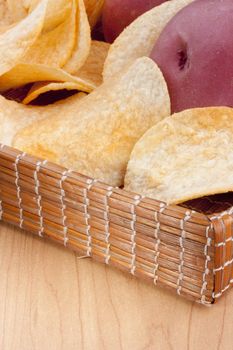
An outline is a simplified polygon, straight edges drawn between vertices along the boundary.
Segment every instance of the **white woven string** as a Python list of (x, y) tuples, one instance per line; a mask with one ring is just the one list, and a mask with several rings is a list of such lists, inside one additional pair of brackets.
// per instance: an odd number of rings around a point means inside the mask
[(130, 267), (130, 272), (133, 276), (135, 274), (136, 266), (136, 226), (135, 228), (136, 222), (136, 207), (141, 201), (142, 197), (138, 196), (136, 196), (135, 198), (135, 202), (136, 203), (132, 204), (131, 209), (132, 216), (131, 227), (132, 232), (131, 235), (131, 251), (132, 257)]
[(229, 237), (223, 242), (215, 243), (215, 247), (219, 247), (224, 246), (222, 247), (227, 246), (225, 245), (229, 242), (233, 242), (233, 237)]
[(24, 222), (23, 215), (22, 201), (21, 194), (21, 190), (19, 185), (19, 181), (20, 177), (18, 167), (19, 161), (26, 155), (25, 151), (24, 153), (17, 155), (16, 159), (15, 160), (14, 166), (16, 175), (15, 183), (16, 187), (17, 195), (19, 209), (20, 221), (20, 225), (19, 223), (20, 228), (23, 228), (23, 220)]
[(206, 243), (204, 248), (205, 262), (205, 269), (203, 275), (203, 281), (200, 294), (201, 294), (201, 302), (202, 304), (206, 304), (207, 303), (205, 295), (206, 289), (207, 291), (207, 283), (206, 278), (209, 273), (209, 270), (208, 265), (211, 260), (211, 259), (208, 253), (208, 249), (211, 245), (212, 241), (210, 237), (209, 236), (209, 232), (211, 228), (212, 230), (212, 223), (210, 226), (206, 227)]
[(38, 175), (40, 171), (41, 166), (46, 164), (47, 162), (47, 160), (43, 160), (45, 161), (37, 161), (36, 166), (34, 173), (35, 187), (35, 191), (37, 196), (37, 200), (38, 212), (40, 223), (40, 228), (38, 232), (39, 237), (43, 237), (44, 227), (43, 217), (41, 199), (42, 201), (42, 198), (40, 194), (40, 183), (38, 179)]
[(89, 182), (87, 189), (84, 189), (84, 191), (85, 207), (84, 205), (85, 211), (86, 229), (86, 234), (88, 239), (87, 244), (87, 257), (89, 257), (91, 256), (92, 248), (92, 239), (90, 229), (91, 229), (90, 222), (90, 215), (88, 212), (88, 208), (90, 204), (90, 202), (88, 196), (88, 192), (91, 190), (92, 186), (98, 181), (95, 179), (90, 179)]
[(221, 297), (223, 293), (227, 290), (228, 290), (231, 285), (232, 283), (233, 285), (233, 280), (232, 278), (229, 282), (229, 284), (218, 293), (214, 294), (216, 293), (212, 293), (212, 297), (215, 299)]
[(214, 273), (220, 271), (225, 269), (223, 268), (225, 268), (233, 263), (233, 259), (226, 261), (224, 264), (217, 268), (213, 269), (213, 271)]
[(105, 263), (108, 264), (109, 264), (110, 256), (111, 258), (110, 251), (110, 240), (109, 242), (110, 234), (110, 226), (109, 209), (109, 199), (111, 196), (113, 192), (113, 187), (109, 187), (108, 190), (107, 194), (106, 192), (105, 203), (105, 218), (106, 222), (105, 227), (105, 241), (107, 245), (105, 252)]
[[(228, 215), (232, 215), (233, 213), (233, 207), (232, 207), (227, 210), (223, 212), (218, 215), (214, 216), (211, 217), (211, 220), (215, 220), (216, 219), (218, 220), (222, 218), (223, 216)], [(232, 278), (229, 282), (229, 284), (220, 291), (221, 292), (215, 293), (213, 291), (212, 296), (214, 298), (219, 298), (230, 286), (233, 282), (233, 280)], [(231, 259), (218, 268), (216, 268), (212, 271), (214, 271), (214, 274), (219, 271), (224, 270), (224, 268), (232, 264), (233, 263), (233, 259)], [(233, 242), (233, 237), (228, 237), (228, 238), (223, 241), (224, 242), (215, 243), (215, 247), (221, 247), (221, 246), (225, 247), (228, 242)]]
[(156, 210), (155, 215), (155, 221), (156, 225), (154, 233), (155, 241), (155, 254), (154, 263), (155, 265), (153, 273), (153, 281), (155, 285), (158, 283), (158, 277), (159, 279), (158, 273), (159, 263), (158, 261), (160, 253), (159, 249), (161, 242), (159, 235), (160, 229), (160, 215), (163, 213), (167, 206), (165, 203), (160, 203), (160, 208), (158, 212)]
[(71, 170), (65, 170), (62, 174), (62, 176), (59, 185), (60, 185), (61, 195), (61, 201), (62, 209), (61, 207), (62, 215), (63, 233), (63, 238), (64, 246), (66, 246), (68, 241), (68, 235), (67, 217), (65, 214), (66, 206), (64, 202), (65, 197), (66, 195), (65, 191), (63, 187), (64, 183), (71, 172)]
[(224, 211), (217, 215), (212, 216), (210, 219), (210, 220), (221, 219), (223, 216), (228, 215), (232, 215), (233, 213), (233, 205), (232, 207)]
[(178, 267), (178, 271), (179, 273), (177, 281), (177, 294), (180, 295), (181, 293), (182, 287), (182, 283), (184, 276), (183, 270), (184, 260), (184, 254), (185, 250), (184, 246), (184, 242), (186, 238), (186, 233), (185, 226), (187, 221), (191, 218), (192, 212), (190, 211), (186, 211), (185, 214), (184, 218), (181, 219), (180, 222), (181, 235), (179, 241), (181, 250), (180, 255), (180, 263)]

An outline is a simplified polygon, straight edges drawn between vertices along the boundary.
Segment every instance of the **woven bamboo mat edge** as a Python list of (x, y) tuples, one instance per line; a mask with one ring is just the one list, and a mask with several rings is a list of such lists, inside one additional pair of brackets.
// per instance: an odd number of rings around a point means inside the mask
[(232, 226), (232, 210), (212, 216), (208, 216), (180, 206), (168, 206), (162, 202), (142, 197), (124, 190), (117, 189), (52, 163), (31, 156), (9, 147), (0, 144), (0, 219), (43, 237), (47, 237), (76, 251), (83, 255), (90, 256), (103, 263), (111, 265), (154, 284), (169, 288), (180, 295), (203, 304), (211, 304), (228, 289), (232, 282), (233, 251)]

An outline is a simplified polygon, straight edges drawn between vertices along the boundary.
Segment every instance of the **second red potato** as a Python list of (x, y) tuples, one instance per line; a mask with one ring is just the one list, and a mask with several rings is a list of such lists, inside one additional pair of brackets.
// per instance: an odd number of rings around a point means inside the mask
[(112, 43), (127, 26), (131, 23), (138, 17), (147, 11), (169, 0), (105, 0), (105, 3), (103, 11), (103, 16), (102, 18), (104, 35), (107, 42)]

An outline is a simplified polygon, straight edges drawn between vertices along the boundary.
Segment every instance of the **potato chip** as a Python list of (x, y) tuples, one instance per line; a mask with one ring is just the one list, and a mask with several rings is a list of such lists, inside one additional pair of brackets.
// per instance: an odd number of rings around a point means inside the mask
[(80, 79), (80, 83), (69, 82), (59, 83), (48, 83), (44, 82), (40, 83), (35, 83), (23, 101), (24, 104), (28, 104), (42, 94), (46, 93), (50, 91), (69, 90), (75, 90), (85, 92), (91, 92), (93, 89), (84, 82), (83, 83)]
[(18, 131), (24, 128), (34, 121), (38, 121), (44, 118), (48, 119), (54, 115), (60, 113), (64, 115), (67, 109), (72, 109), (77, 110), (81, 99), (86, 95), (81, 93), (75, 95), (71, 97), (48, 106), (43, 107), (33, 106), (25, 106), (14, 101), (7, 100), (2, 96), (0, 96), (0, 142), (11, 147), (13, 138)]
[(43, 0), (35, 9), (31, 14), (5, 32), (0, 35), (0, 76), (12, 68), (20, 61), (27, 51), (33, 44), (36, 40), (42, 30), (47, 3), (47, 0)]
[(26, 8), (25, 7), (22, 0), (21, 1), (17, 0), (4, 0), (5, 4), (7, 5), (8, 11), (10, 14), (10, 15), (14, 22), (17, 22), (21, 20), (27, 16), (28, 14), (28, 9)]
[[(31, 4), (33, 0), (21, 0), (21, 1), (22, 6), (27, 10), (25, 11), (29, 12), (29, 9)], [(17, 1), (18, 3), (18, 0), (10, 0), (13, 1)]]
[(85, 3), (86, 10), (91, 28), (93, 28), (100, 18), (101, 16), (104, 3), (104, 0), (84, 0), (84, 5)]
[(82, 80), (82, 79), (71, 75), (61, 69), (47, 66), (46, 65), (26, 64), (19, 64), (5, 74), (0, 77), (0, 92), (6, 91), (12, 88), (17, 88), (25, 84), (42, 81), (66, 82), (70, 82), (75, 83), (79, 86), (83, 86), (84, 91), (88, 92), (93, 90), (96, 86), (91, 82)]
[(78, 72), (74, 74), (79, 80), (78, 82), (60, 82), (56, 83), (52, 82), (45, 82), (35, 83), (32, 87), (23, 101), (23, 103), (27, 104), (34, 100), (41, 94), (45, 93), (49, 91), (55, 91), (67, 89), (68, 90), (77, 90), (81, 91), (90, 92), (102, 83), (102, 74), (104, 62), (106, 58), (109, 47), (109, 44), (102, 42), (97, 41), (93, 41), (89, 55), (84, 65)]
[(160, 34), (166, 25), (175, 14), (185, 6), (192, 2), (194, 0), (174, 0), (163, 3), (162, 5), (158, 6), (147, 12), (138, 18), (124, 30), (111, 46), (108, 56), (106, 60), (103, 75), (105, 80), (119, 73), (123, 69), (133, 62), (137, 58), (144, 56), (149, 56)]
[(23, 1), (15, 0), (0, 0), (0, 33), (2, 33), (18, 22), (24, 18), (28, 15), (28, 10), (27, 6), (25, 6)]
[(7, 4), (5, 0), (0, 0), (0, 33), (5, 30), (3, 29), (8, 26), (12, 23), (11, 18), (9, 14), (8, 8)]
[[(65, 21), (65, 20), (68, 16), (70, 12), (71, 6), (72, 5), (70, 1), (64, 0), (50, 0), (47, 7), (44, 24), (43, 31), (44, 32), (50, 31), (60, 24)], [(23, 4), (28, 9), (29, 13), (33, 11), (38, 4), (39, 4), (41, 0), (30, 0)]]
[[(34, 40), (35, 44), (32, 49), (27, 51), (27, 54), (14, 61), (13, 67), (4, 74), (0, 74), (0, 90), (5, 91), (12, 88), (16, 88), (30, 82), (44, 81), (61, 82), (71, 82), (77, 84), (77, 89), (81, 89), (80, 84), (86, 87), (81, 90), (88, 92), (97, 86), (88, 81), (85, 82), (81, 79), (74, 77), (62, 70), (52, 66), (55, 65), (61, 65), (68, 57), (71, 54), (70, 58), (67, 63), (67, 68), (74, 68), (74, 66), (80, 68), (87, 58), (90, 48), (90, 30), (83, 2), (83, 0), (72, 0), (76, 8), (75, 25), (76, 31), (75, 35), (76, 39), (74, 43), (73, 51), (69, 53), (71, 46), (69, 40), (64, 37), (69, 35), (63, 30), (63, 39), (61, 35), (56, 35), (56, 39), (49, 35), (54, 32), (46, 32), (41, 35), (38, 40)], [(62, 45), (58, 45), (59, 50), (54, 49), (56, 45), (60, 40)], [(55, 33), (59, 34), (60, 26), (55, 28)], [(64, 41), (69, 42), (69, 49), (64, 45)], [(26, 18), (27, 19), (32, 16), (36, 9)], [(49, 4), (53, 3), (56, 0), (49, 0)], [(1, 48), (1, 34), (0, 36), (0, 50)], [(13, 51), (11, 55), (15, 57)], [(41, 64), (38, 62), (43, 62), (46, 64)], [(45, 41), (42, 40), (46, 37)]]
[(74, 75), (84, 80), (87, 80), (97, 86), (101, 84), (103, 80), (103, 76), (102, 75), (103, 71), (104, 63), (106, 59), (110, 45), (107, 43), (99, 41), (92, 41), (90, 52), (88, 57), (86, 61), (82, 67), (76, 72), (74, 72)]
[(90, 28), (87, 17), (83, 0), (76, 0), (78, 8), (77, 9), (76, 22), (77, 30), (76, 28), (77, 34), (77, 38), (74, 50), (70, 58), (63, 68), (65, 70), (69, 73), (71, 74), (75, 73), (79, 69), (80, 69), (85, 62), (88, 56), (90, 50), (91, 44), (91, 37)]
[(17, 134), (13, 143), (15, 147), (32, 154), (43, 157), (92, 177), (98, 178), (112, 185), (122, 185), (127, 163), (133, 146), (146, 130), (160, 120), (170, 114), (170, 101), (165, 81), (159, 69), (151, 59), (145, 57), (136, 60), (130, 68), (119, 76), (103, 84), (89, 95), (82, 99), (78, 109), (71, 109), (67, 106), (66, 113), (55, 114), (50, 118), (34, 123)]
[(200, 108), (183, 111), (165, 119), (146, 132), (143, 136), (136, 144), (132, 152), (128, 166), (125, 181), (125, 188), (143, 195), (170, 203), (178, 203), (200, 197), (224, 192), (233, 191), (233, 109), (225, 107), (210, 107), (208, 108)]
[[(70, 10), (67, 16), (62, 23), (61, 23), (52, 30), (44, 32), (42, 34), (31, 47), (26, 54), (21, 63), (40, 64), (44, 64), (49, 66), (60, 67), (64, 66), (65, 64), (71, 56), (75, 44), (76, 36), (76, 0), (67, 0), (67, 3), (70, 3)], [(49, 2), (50, 5), (51, 0)]]

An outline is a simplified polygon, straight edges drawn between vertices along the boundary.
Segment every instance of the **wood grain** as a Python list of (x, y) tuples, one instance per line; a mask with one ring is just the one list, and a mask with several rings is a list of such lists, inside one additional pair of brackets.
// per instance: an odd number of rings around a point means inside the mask
[(175, 296), (168, 291), (153, 287), (126, 275), (118, 271), (93, 262), (88, 259), (78, 259), (75, 254), (57, 245), (23, 232), (1, 223), (0, 228), (0, 350), (35, 350), (39, 349), (52, 350), (102, 350), (106, 349), (117, 350), (151, 350), (193, 349), (232, 350), (233, 308), (233, 290), (228, 292), (216, 305), (208, 308), (187, 301)]

